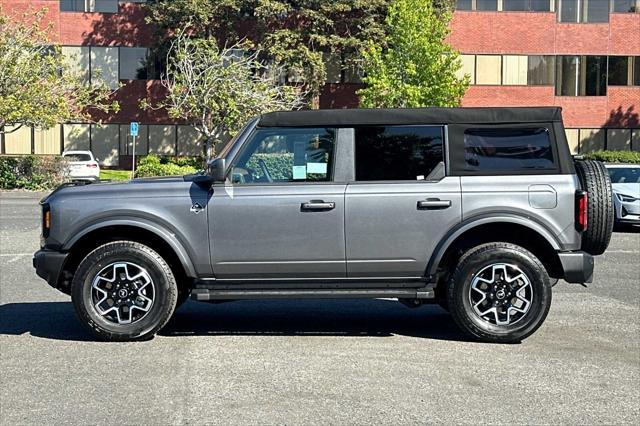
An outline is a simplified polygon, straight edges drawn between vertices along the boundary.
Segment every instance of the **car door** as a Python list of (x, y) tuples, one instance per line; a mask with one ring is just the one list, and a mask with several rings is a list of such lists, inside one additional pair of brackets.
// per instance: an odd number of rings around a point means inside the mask
[(460, 177), (445, 176), (445, 152), (442, 126), (371, 126), (355, 128), (355, 181), (349, 184), (346, 191), (345, 216), (347, 277), (419, 278), (424, 276), (429, 259), (436, 246), (451, 228), (461, 221), (461, 202)]
[(346, 267), (344, 239), (344, 195), (347, 184), (335, 181), (337, 129), (322, 128), (256, 128), (231, 163), (227, 184), (214, 185), (209, 214), (212, 267), (217, 279), (244, 279), (340, 278), (346, 276)]

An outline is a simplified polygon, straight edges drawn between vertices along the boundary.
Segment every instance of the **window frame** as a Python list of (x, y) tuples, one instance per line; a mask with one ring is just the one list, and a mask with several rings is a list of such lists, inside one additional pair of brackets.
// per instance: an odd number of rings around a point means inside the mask
[[(426, 184), (431, 183), (431, 184), (440, 182), (443, 179), (435, 180), (426, 180), (426, 175), (424, 180), (411, 179), (407, 180), (357, 180), (356, 173), (356, 164), (357, 160), (356, 145), (356, 137), (355, 133), (356, 127), (351, 130), (353, 130), (352, 141), (352, 155), (353, 159), (352, 164), (352, 168), (353, 172), (349, 184)], [(448, 131), (448, 126), (445, 124), (413, 124), (409, 125), (401, 124), (383, 124), (379, 125), (374, 125), (358, 126), (361, 127), (437, 127), (441, 129), (442, 149), (442, 158), (445, 168), (445, 176), (442, 178), (449, 176), (450, 171), (449, 166)]]
[(334, 140), (333, 157), (330, 167), (328, 165), (328, 171), (330, 171), (330, 178), (326, 181), (307, 181), (307, 180), (280, 182), (266, 182), (244, 183), (232, 182), (231, 175), (235, 164), (249, 148), (256, 133), (263, 130), (276, 129), (294, 129), (298, 130), (309, 129), (317, 129), (317, 126), (274, 127), (263, 127), (255, 126), (251, 130), (243, 139), (238, 141), (240, 145), (238, 149), (231, 153), (230, 158), (227, 158), (228, 162), (225, 173), (225, 179), (222, 185), (227, 186), (258, 187), (265, 186), (327, 185), (332, 185), (346, 183), (346, 179), (339, 171), (343, 169), (344, 165), (338, 163), (345, 160), (341, 158), (339, 145), (346, 143), (340, 140), (346, 136), (340, 126), (329, 126), (323, 128), (327, 129), (334, 129), (336, 134)]
[[(554, 123), (548, 122), (531, 122), (529, 123), (489, 124), (457, 124), (449, 126), (449, 136), (451, 141), (450, 155), (450, 172), (452, 176), (501, 176), (524, 175), (543, 175), (562, 174), (561, 165), (561, 160), (558, 151), (558, 140)], [(554, 168), (544, 169), (494, 170), (467, 170), (464, 168), (465, 160), (465, 154), (464, 135), (467, 130), (472, 129), (530, 129), (533, 128), (545, 128), (549, 134), (550, 142), (550, 147), (552, 151)]]

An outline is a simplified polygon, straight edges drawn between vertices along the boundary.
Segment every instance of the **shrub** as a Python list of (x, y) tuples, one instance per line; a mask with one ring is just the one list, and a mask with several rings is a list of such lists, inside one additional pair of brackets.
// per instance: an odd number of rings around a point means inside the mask
[(175, 163), (167, 161), (163, 163), (161, 159), (154, 155), (148, 155), (140, 160), (135, 173), (135, 177), (173, 176), (186, 175), (195, 173), (197, 169), (189, 165), (179, 165)]
[(189, 166), (197, 170), (201, 170), (204, 169), (205, 161), (204, 157), (191, 157), (183, 156), (181, 157), (162, 157), (160, 160), (161, 164), (174, 164), (181, 167)]
[(634, 151), (596, 151), (584, 155), (584, 159), (596, 160), (608, 163), (625, 163), (640, 164), (640, 152)]
[(273, 180), (291, 180), (293, 175), (292, 169), (293, 163), (293, 154), (289, 153), (284, 153), (280, 154), (254, 154), (245, 166), (255, 171), (256, 177), (262, 177), (262, 170), (259, 164), (259, 160), (263, 160)]
[(4, 157), (0, 158), (0, 189), (48, 190), (53, 189), (65, 181), (65, 161), (60, 157), (42, 157), (29, 155), (22, 157)]

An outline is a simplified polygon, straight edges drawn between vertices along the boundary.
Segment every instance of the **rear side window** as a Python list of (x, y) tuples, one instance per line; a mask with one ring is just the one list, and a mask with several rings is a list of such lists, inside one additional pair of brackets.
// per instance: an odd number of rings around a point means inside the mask
[(378, 181), (401, 180), (405, 181), (426, 180), (431, 180), (438, 170), (443, 170), (443, 132), (441, 127), (433, 126), (371, 126), (355, 128), (355, 147), (356, 181)]
[(495, 172), (502, 172), (526, 170), (530, 171), (541, 170), (556, 170), (549, 131), (547, 128), (487, 128), (477, 129), (469, 128), (464, 131), (464, 171)]

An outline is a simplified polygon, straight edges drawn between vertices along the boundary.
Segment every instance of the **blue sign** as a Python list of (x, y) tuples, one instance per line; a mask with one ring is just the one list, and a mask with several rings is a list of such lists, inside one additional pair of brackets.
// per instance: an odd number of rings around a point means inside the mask
[(139, 123), (135, 122), (131, 122), (130, 125), (130, 135), (134, 137), (138, 137)]

